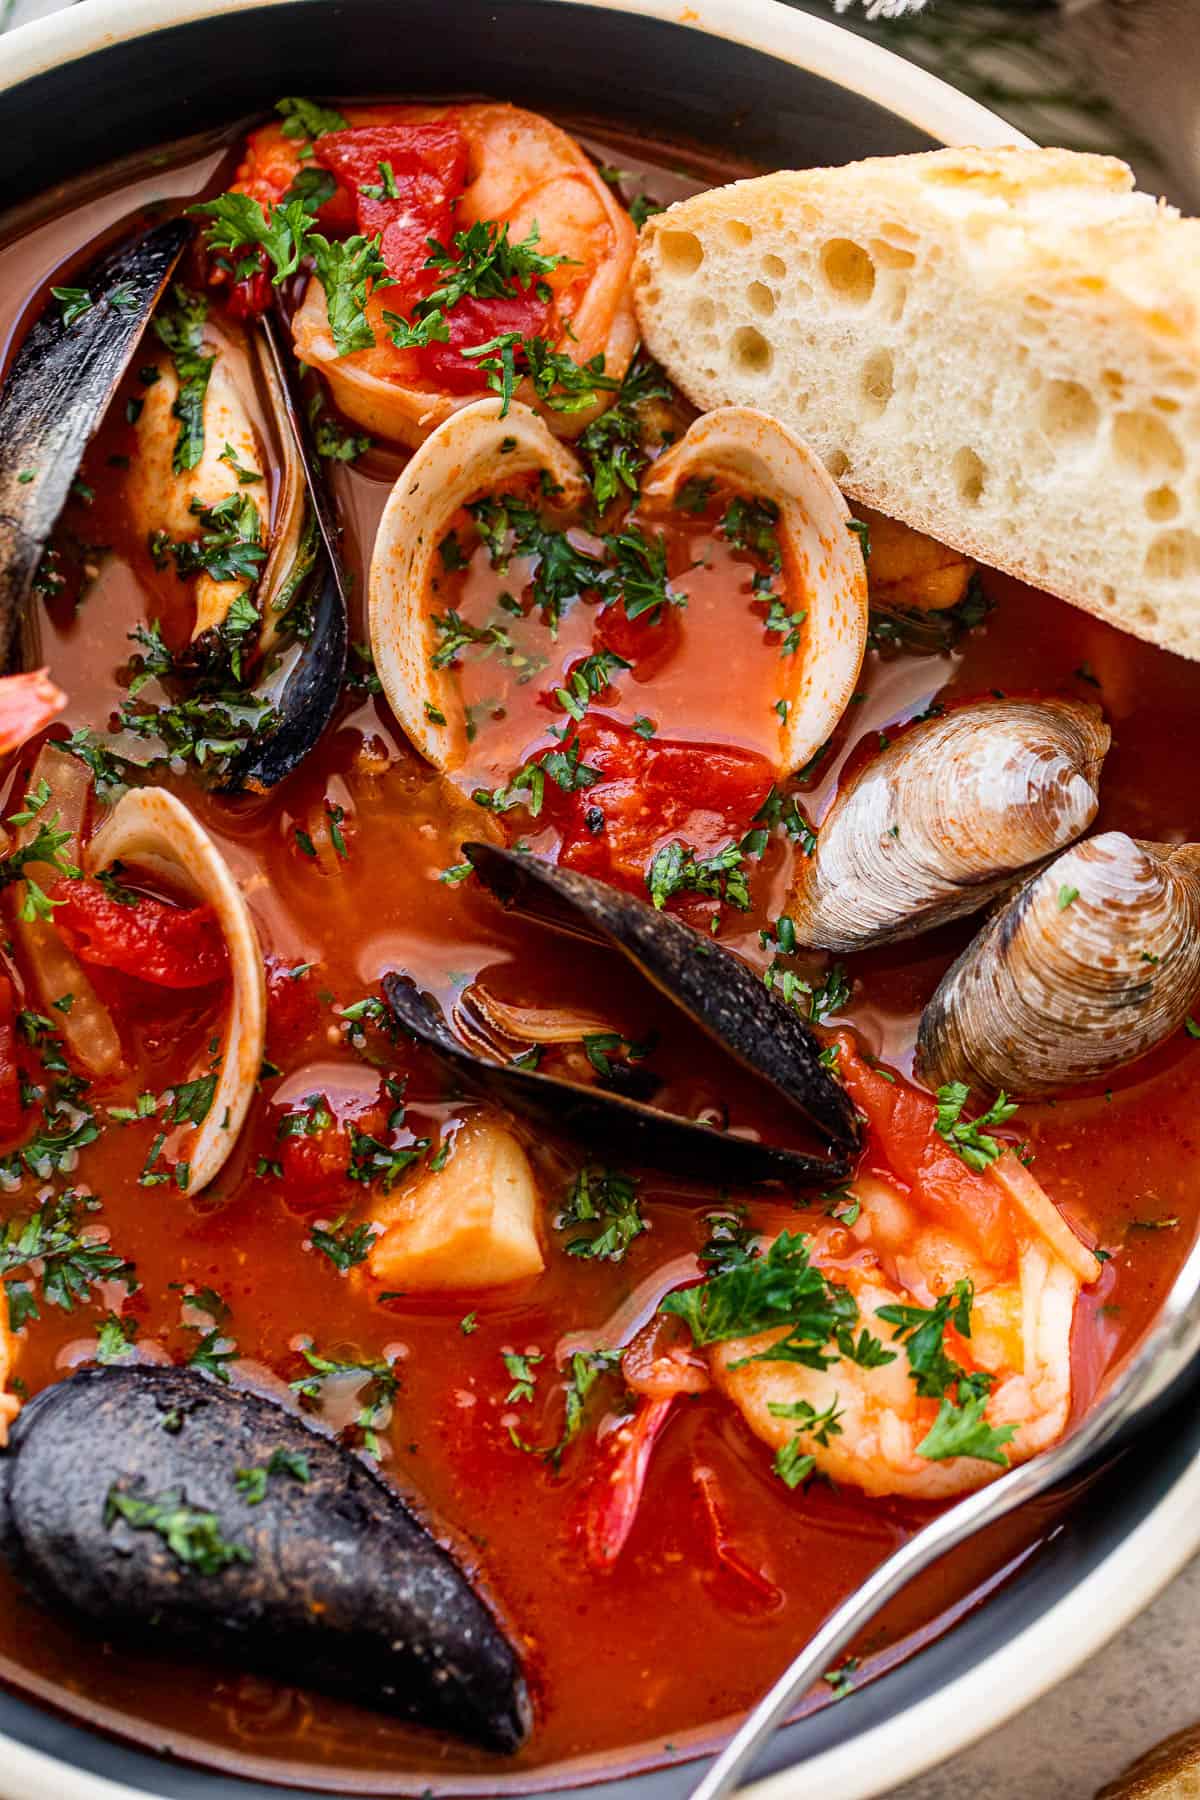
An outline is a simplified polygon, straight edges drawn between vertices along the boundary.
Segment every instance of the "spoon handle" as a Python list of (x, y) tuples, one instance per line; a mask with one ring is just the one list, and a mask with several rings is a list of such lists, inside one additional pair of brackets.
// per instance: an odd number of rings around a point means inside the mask
[(839, 1656), (885, 1604), (923, 1571), (958, 1544), (1048, 1488), (1078, 1464), (1078, 1448), (1074, 1438), (1019, 1467), (946, 1509), (886, 1560), (827, 1619), (746, 1718), (695, 1788), (690, 1800), (721, 1800), (731, 1792), (773, 1730), (780, 1725), (809, 1688), (834, 1666)]

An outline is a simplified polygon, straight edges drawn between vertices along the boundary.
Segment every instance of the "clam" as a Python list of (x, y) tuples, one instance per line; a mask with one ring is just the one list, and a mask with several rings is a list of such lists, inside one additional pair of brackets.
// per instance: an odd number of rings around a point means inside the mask
[(74, 302), (51, 299), (18, 348), (0, 394), (0, 672), (13, 672), (21, 661), (36, 663), (37, 616), (27, 605), (32, 581), (44, 549), (77, 474), (87, 443), (99, 424), (188, 237), (187, 224), (174, 219), (108, 251), (73, 277)]
[[(517, 1749), (529, 1727), (529, 1703), (516, 1653), (490, 1611), (450, 1555), (368, 1463), (292, 1412), (257, 1394), (212, 1381), (192, 1369), (112, 1365), (58, 1380), (26, 1405), (0, 1458), (0, 1548), (24, 1587), (68, 1620), (101, 1635), (203, 1652), (224, 1668), (252, 1668), (505, 1753)], [(167, 1513), (198, 1526), (192, 1539), (167, 1532)], [(258, 1471), (260, 1492), (234, 1480), (236, 1470)]]
[(212, 908), (227, 946), (231, 979), (230, 1003), (222, 1039), (215, 1088), (205, 1117), (196, 1129), (184, 1125), (164, 1147), (168, 1160), (187, 1164), (186, 1194), (194, 1194), (214, 1179), (232, 1150), (254, 1094), (264, 1054), (266, 1004), (262, 952), (245, 900), (219, 850), (185, 805), (165, 789), (147, 787), (127, 792), (92, 838), (83, 858), (88, 872), (94, 874), (118, 862), (150, 873)]
[[(152, 545), (189, 545), (200, 529), (221, 530), (229, 518), (242, 545), (234, 563), (202, 567), (190, 576), (195, 606), (191, 656), (202, 673), (213, 653), (236, 654), (239, 678), (252, 677), (254, 698), (271, 706), (267, 722), (234, 761), (224, 783), (234, 787), (268, 788), (294, 768), (323, 732), (339, 696), (346, 655), (346, 607), (333, 521), (269, 321), (245, 331), (211, 312), (204, 299), (177, 287), (155, 322), (162, 343), (146, 364), (151, 370), (135, 428), (139, 445), (124, 489), (134, 526)], [(188, 412), (186, 375), (200, 357), (209, 368), (190, 404), (191, 429), (180, 421)]]
[(797, 1012), (775, 997), (739, 959), (679, 921), (602, 882), (521, 853), (470, 842), (462, 847), (482, 881), (506, 904), (554, 926), (613, 946), (739, 1063), (773, 1087), (781, 1103), (834, 1146), (831, 1156), (819, 1157), (737, 1136), (667, 1113), (620, 1094), (563, 1081), (467, 1050), (411, 983), (395, 976), (385, 977), (384, 992), (398, 1022), (466, 1082), (551, 1129), (585, 1140), (604, 1154), (624, 1153), (649, 1166), (674, 1170), (707, 1182), (825, 1184), (842, 1179), (859, 1141), (858, 1119), (848, 1096), (820, 1061), (821, 1046)]
[(769, 501), (778, 511), (778, 534), (789, 606), (804, 610), (797, 651), (783, 664), (783, 718), (778, 728), (777, 761), (786, 774), (803, 767), (828, 739), (854, 694), (866, 645), (868, 625), (867, 577), (860, 542), (851, 530), (849, 506), (819, 459), (801, 440), (767, 414), (749, 407), (727, 406), (697, 418), (678, 444), (659, 458), (642, 487), (642, 505), (669, 504), (685, 482), (707, 477), (752, 499)]
[[(565, 509), (583, 508), (588, 492), (582, 468), (532, 409), (515, 402), (504, 415), (500, 399), (483, 399), (454, 412), (416, 451), (395, 484), (379, 523), (369, 575), (369, 626), (374, 665), (389, 704), (413, 746), (438, 770), (447, 774), (456, 764), (464, 740), (456, 677), (448, 667), (434, 667), (433, 580), (438, 568), (438, 550), (452, 515), (467, 502), (532, 475), (557, 492), (555, 499)], [(439, 717), (451, 723), (449, 732), (430, 722)]]
[(1068, 700), (1032, 701), (998, 698), (971, 702), (913, 726), (845, 782), (821, 825), (814, 854), (801, 860), (787, 907), (798, 943), (844, 953), (903, 939), (980, 908), (1027, 870), (1063, 849), (1086, 829), (1096, 814), (1099, 771), (1112, 736), (1097, 707)]
[(1200, 987), (1200, 846), (1144, 843), (1112, 830), (1075, 845), (1032, 877), (986, 925), (946, 974), (921, 1015), (915, 1064), (922, 1079), (932, 1086), (958, 1080), (984, 1093), (1000, 1087), (1021, 1098), (1036, 1098), (1100, 1077), (1144, 1055), (1182, 1027)]
[[(435, 579), (439, 570), (438, 551), (454, 514), (465, 503), (536, 475), (564, 514), (583, 508), (588, 491), (582, 467), (532, 410), (514, 403), (504, 415), (499, 400), (484, 400), (456, 411), (415, 453), (394, 488), (379, 525), (370, 573), (370, 632), (375, 665), (389, 703), (414, 746), (444, 774), (459, 768), (466, 748), (457, 681), (452, 667), (435, 667)], [(682, 484), (701, 475), (777, 507), (784, 569), (793, 598), (804, 607), (798, 650), (781, 665), (786, 717), (777, 726), (777, 761), (785, 771), (800, 767), (825, 742), (853, 693), (866, 643), (868, 609), (865, 571), (845, 502), (820, 463), (801, 442), (765, 414), (732, 406), (695, 421), (681, 442), (661, 457), (643, 488), (643, 503), (667, 507)]]

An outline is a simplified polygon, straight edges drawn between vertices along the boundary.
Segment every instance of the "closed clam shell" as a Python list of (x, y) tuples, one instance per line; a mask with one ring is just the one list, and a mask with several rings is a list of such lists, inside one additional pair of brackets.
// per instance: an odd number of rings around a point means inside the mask
[(982, 907), (1023, 871), (1057, 853), (1086, 830), (1096, 813), (1098, 776), (1111, 736), (1097, 707), (1069, 700), (1034, 701), (996, 698), (972, 702), (914, 726), (844, 784), (822, 824), (813, 856), (801, 861), (787, 908), (800, 943), (846, 953), (905, 938)]
[(1170, 846), (1139, 841), (1110, 831), (1074, 846), (1031, 879), (983, 929), (947, 973), (925, 1009), (918, 1034), (917, 1070), (930, 1087), (957, 1080), (981, 1090), (1001, 1089), (1031, 1099), (1100, 1077), (1142, 1056), (1181, 1027), (1200, 987), (1200, 845)]

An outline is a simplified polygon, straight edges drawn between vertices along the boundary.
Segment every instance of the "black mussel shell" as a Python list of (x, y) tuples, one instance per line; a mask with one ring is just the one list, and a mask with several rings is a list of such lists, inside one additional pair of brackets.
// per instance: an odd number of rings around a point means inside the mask
[[(498, 1751), (515, 1751), (528, 1731), (529, 1702), (512, 1646), (456, 1564), (368, 1464), (269, 1399), (215, 1383), (194, 1371), (142, 1365), (85, 1370), (45, 1390), (23, 1409), (0, 1456), (0, 1549), (34, 1595), (107, 1637), (177, 1646), (334, 1694)], [(196, 1554), (179, 1556), (162, 1529), (137, 1519), (137, 1504), (160, 1500), (210, 1516)], [(262, 1471), (257, 1504), (234, 1481), (238, 1469)]]
[(611, 944), (744, 1067), (767, 1082), (818, 1131), (842, 1151), (858, 1151), (861, 1141), (857, 1112), (848, 1094), (820, 1062), (821, 1044), (794, 1008), (779, 1000), (739, 958), (675, 918), (603, 882), (531, 856), (482, 843), (465, 843), (461, 849), (485, 885), (506, 905), (548, 924)]
[(348, 644), (346, 583), (340, 560), (341, 528), (316, 457), (308, 427), (296, 399), (288, 358), (281, 351), (274, 322), (269, 316), (258, 323), (273, 367), (285, 417), (276, 421), (279, 431), (291, 434), (322, 538), (322, 551), (310, 583), (309, 613), (304, 635), (274, 703), (274, 720), (232, 763), (221, 785), (228, 790), (268, 790), (294, 770), (319, 740), (333, 716), (345, 678)]
[[(67, 499), (88, 442), (100, 422), (189, 235), (188, 224), (176, 218), (115, 246), (71, 279), (92, 301), (71, 324), (64, 323), (64, 308), (52, 298), (21, 342), (0, 395), (0, 673), (12, 673), (25, 660), (36, 660), (36, 620), (25, 613), (31, 585), (46, 544)], [(22, 621), (27, 621), (27, 643), (22, 645)]]
[(741, 1186), (773, 1181), (794, 1185), (833, 1185), (848, 1178), (849, 1164), (842, 1156), (818, 1157), (721, 1132), (709, 1126), (661, 1111), (618, 1093), (563, 1081), (527, 1068), (491, 1061), (467, 1049), (451, 1034), (439, 1010), (408, 978), (392, 974), (383, 978), (384, 995), (397, 1024), (472, 1090), (480, 1091), (545, 1129), (588, 1145), (598, 1154), (625, 1158), (652, 1168), (664, 1169), (707, 1184)]

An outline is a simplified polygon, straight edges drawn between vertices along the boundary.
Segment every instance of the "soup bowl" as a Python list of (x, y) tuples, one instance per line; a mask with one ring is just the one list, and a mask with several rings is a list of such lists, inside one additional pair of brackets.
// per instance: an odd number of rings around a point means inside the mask
[[(443, 0), (85, 0), (0, 42), (0, 116), (9, 150), (5, 197), (18, 216), (88, 166), (221, 125), (260, 108), (269, 94), (484, 93), (571, 116), (695, 140), (752, 165), (797, 167), (949, 145), (993, 146), (1022, 141), (1011, 127), (930, 75), (825, 20), (763, 0), (553, 0), (456, 0), (451, 16)], [(1188, 1407), (1160, 1428), (1153, 1444), (1110, 1469), (962, 1618), (871, 1683), (783, 1730), (764, 1756), (759, 1800), (817, 1792), (827, 1800), (863, 1800), (911, 1777), (991, 1729), (1072, 1670), (1152, 1598), (1200, 1544), (1200, 1414)], [(253, 1773), (225, 1773), (158, 1755), (77, 1721), (88, 1712), (86, 1692), (69, 1716), (9, 1689), (0, 1693), (0, 1794), (7, 1800), (102, 1800), (147, 1793), (179, 1800), (245, 1800), (281, 1791)], [(695, 1765), (675, 1762), (615, 1779), (592, 1765), (539, 1772), (537, 1792), (566, 1792), (584, 1782), (600, 1800), (677, 1800), (694, 1782)], [(389, 1792), (415, 1791), (423, 1782), (397, 1777)], [(311, 1800), (334, 1789), (291, 1787)]]

